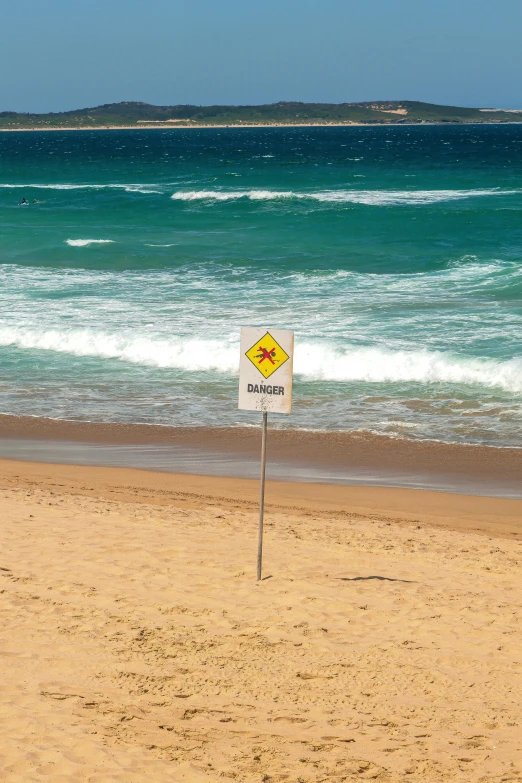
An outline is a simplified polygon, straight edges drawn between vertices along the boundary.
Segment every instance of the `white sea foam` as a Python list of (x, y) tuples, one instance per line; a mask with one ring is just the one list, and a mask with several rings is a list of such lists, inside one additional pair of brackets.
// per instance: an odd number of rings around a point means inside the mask
[(144, 365), (193, 371), (216, 371), (233, 372), (237, 370), (238, 360), (238, 347), (220, 341), (189, 339), (166, 340), (143, 337), (128, 338), (87, 329), (77, 329), (65, 332), (54, 329), (41, 332), (33, 329), (13, 328), (0, 329), (0, 346), (7, 346), (11, 345), (26, 349), (38, 349), (75, 355), (118, 359)]
[(127, 184), (129, 185), (112, 185), (108, 187), (118, 189), (122, 189), (126, 192), (132, 193), (151, 194), (162, 194), (163, 190), (159, 189), (161, 186), (153, 185)]
[(1, 183), (0, 188), (5, 189), (26, 189), (30, 188), (60, 190), (88, 189), (99, 189), (107, 187), (103, 185), (60, 184), (51, 184), (35, 183), (19, 184)]
[(122, 183), (94, 184), (78, 184), (56, 183), (49, 184), (41, 183), (15, 184), (1, 183), (0, 188), (5, 189), (33, 189), (56, 190), (111, 190), (109, 189), (123, 190), (130, 193), (155, 194), (159, 194), (163, 193), (161, 186), (153, 184), (148, 184), (132, 183), (126, 184)]
[(190, 191), (178, 191), (170, 197), (175, 200), (186, 201), (211, 200), (216, 201), (224, 201), (237, 200), (243, 198), (251, 200), (268, 200), (286, 198), (294, 198), (298, 197), (296, 193), (291, 192), (260, 190), (238, 191), (227, 191), (194, 190)]
[(317, 344), (304, 344), (295, 351), (295, 369), (297, 373), (315, 380), (399, 383), (412, 382), (425, 384), (444, 383), (470, 385), (480, 385), (490, 388), (500, 388), (510, 392), (522, 392), (522, 359), (518, 358), (504, 361), (471, 357), (437, 351), (420, 350), (414, 351), (388, 350), (376, 347), (350, 348), (343, 351)]
[[(187, 201), (231, 201), (243, 199), (254, 201), (301, 200), (337, 204), (348, 203), (377, 206), (419, 205), (462, 200), (470, 198), (513, 195), (522, 193), (522, 189), (490, 189), (448, 190), (381, 190), (336, 189), (319, 191), (283, 191), (264, 189), (226, 190), (182, 190), (174, 192), (171, 196), (172, 200)], [(0, 189), (33, 189), (56, 190), (122, 190), (129, 193), (154, 194), (163, 194), (166, 186), (151, 183), (109, 183), (105, 184), (39, 183), (16, 184), (2, 183)]]
[(349, 203), (376, 206), (419, 205), (453, 201), (486, 196), (497, 196), (518, 194), (522, 192), (520, 189), (507, 190), (492, 189), (454, 190), (351, 190), (347, 189), (301, 192), (297, 191), (253, 190), (235, 190), (231, 191), (215, 190), (181, 190), (172, 194), (171, 199), (182, 201), (229, 201), (243, 199), (254, 201), (288, 200), (290, 199), (316, 201), (326, 203)]
[(68, 239), (64, 241), (70, 246), (75, 247), (85, 247), (94, 244), (105, 244), (114, 243), (114, 240), (102, 239)]
[[(522, 358), (500, 361), (425, 350), (411, 351), (391, 350), (375, 347), (352, 347), (341, 350), (331, 345), (305, 342), (297, 345), (295, 355), (295, 372), (305, 379), (326, 381), (380, 383), (403, 383), (476, 385), (517, 393), (522, 393)], [(0, 329), (0, 346), (15, 346), (19, 348), (52, 351), (79, 356), (87, 356), (121, 360), (144, 365), (188, 371), (208, 371), (237, 375), (239, 348), (235, 342), (178, 337), (169, 339), (154, 336), (130, 337), (88, 329), (75, 329), (68, 331), (53, 329), (41, 331), (22, 327), (6, 327)]]

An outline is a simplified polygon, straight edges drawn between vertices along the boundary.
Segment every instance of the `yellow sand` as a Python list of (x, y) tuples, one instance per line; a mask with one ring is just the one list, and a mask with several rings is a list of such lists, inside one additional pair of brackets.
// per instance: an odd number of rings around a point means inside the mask
[[(454, 510), (466, 500), (439, 495), (446, 510), (427, 515), (428, 494), (407, 495), (425, 509), (416, 520), (396, 508), (381, 510), (351, 512), (347, 489), (345, 510), (327, 504), (329, 488), (305, 489), (303, 503), (275, 503), (277, 487), (269, 489), (265, 552), (265, 581), (254, 582), (256, 537), (255, 483), (161, 476), (135, 471), (38, 466), (1, 462), (1, 646), (2, 676), (0, 766), (2, 783), (45, 781), (172, 783), (178, 781), (296, 782), (343, 781), (522, 781), (520, 598), (522, 543), (507, 530), (468, 531), (464, 525), (474, 507), (478, 517), (482, 500), (470, 497), (468, 515)], [(491, 519), (505, 515), (508, 501), (488, 501)]]

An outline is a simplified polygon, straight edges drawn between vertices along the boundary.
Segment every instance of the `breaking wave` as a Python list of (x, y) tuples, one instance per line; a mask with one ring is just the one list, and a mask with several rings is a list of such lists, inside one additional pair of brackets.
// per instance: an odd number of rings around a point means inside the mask
[[(314, 191), (302, 191), (259, 189), (223, 190), (218, 189), (178, 190), (171, 194), (170, 198), (175, 201), (190, 202), (202, 201), (213, 202), (222, 202), (243, 200), (256, 201), (288, 201), (293, 200), (337, 204), (358, 204), (372, 206), (424, 205), (464, 200), (472, 198), (513, 195), (522, 193), (522, 189), (505, 189), (497, 188), (450, 190), (363, 190), (349, 188)], [(38, 183), (16, 184), (2, 183), (0, 189), (36, 189), (65, 191), (84, 190), (100, 191), (107, 190), (121, 190), (128, 193), (153, 194), (166, 194), (172, 186), (149, 183), (112, 183), (104, 184)]]
[(172, 200), (187, 201), (230, 201), (244, 199), (254, 201), (293, 200), (306, 200), (327, 203), (348, 203), (377, 206), (417, 205), (456, 201), (477, 197), (510, 195), (522, 193), (520, 189), (509, 190), (503, 189), (492, 188), (488, 189), (460, 190), (410, 190), (406, 191), (394, 190), (354, 190), (346, 189), (303, 192), (295, 191), (280, 191), (256, 189), (227, 191), (219, 190), (189, 190), (177, 191), (171, 195)]
[(121, 184), (117, 183), (103, 184), (62, 184), (58, 183), (52, 184), (31, 183), (25, 184), (12, 184), (4, 183), (0, 185), (0, 189), (22, 189), (67, 190), (111, 190), (109, 189), (121, 190), (131, 193), (154, 194), (159, 194), (163, 193), (160, 186), (153, 184), (143, 184), (137, 183)]
[(102, 239), (68, 239), (64, 241), (70, 246), (75, 247), (85, 247), (94, 244), (105, 244), (114, 243), (114, 240)]
[[(401, 383), (477, 385), (517, 393), (522, 392), (522, 357), (501, 361), (424, 350), (412, 351), (390, 350), (374, 347), (353, 347), (343, 350), (328, 345), (315, 343), (300, 343), (295, 348), (295, 373), (307, 380), (378, 383)], [(152, 337), (124, 337), (88, 329), (78, 329), (67, 332), (54, 329), (45, 331), (16, 327), (0, 328), (0, 346), (51, 351), (73, 355), (115, 359), (150, 366), (188, 371), (211, 371), (236, 376), (238, 369), (239, 346), (235, 343), (212, 340), (175, 338), (166, 340)]]
[(471, 357), (437, 351), (420, 350), (414, 351), (390, 350), (374, 347), (354, 347), (341, 351), (317, 344), (303, 344), (295, 355), (295, 372), (315, 380), (379, 383), (400, 383), (411, 382), (425, 384), (443, 383), (448, 384), (479, 385), (491, 388), (499, 388), (511, 392), (522, 392), (522, 358), (501, 361)]

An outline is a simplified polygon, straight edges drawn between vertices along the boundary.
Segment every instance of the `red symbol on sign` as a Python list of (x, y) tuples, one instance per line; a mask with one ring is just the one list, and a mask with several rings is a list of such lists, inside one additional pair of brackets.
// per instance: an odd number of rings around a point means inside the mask
[(273, 357), (275, 357), (275, 346), (268, 352), (264, 347), (260, 345), (258, 350), (262, 352), (255, 357), (259, 359), (259, 365), (267, 358), (271, 363), (271, 364), (275, 364)]
[[(270, 333), (267, 333), (248, 350), (245, 355), (257, 369), (265, 379), (269, 377), (281, 367), (290, 357)], [(272, 345), (270, 349), (265, 348), (268, 345)]]

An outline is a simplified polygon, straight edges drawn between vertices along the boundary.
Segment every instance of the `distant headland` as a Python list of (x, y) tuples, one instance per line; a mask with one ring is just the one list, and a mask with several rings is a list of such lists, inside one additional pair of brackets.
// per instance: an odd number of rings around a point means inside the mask
[(203, 106), (190, 105), (156, 106), (141, 102), (125, 102), (106, 104), (97, 107), (43, 114), (0, 111), (0, 130), (32, 130), (130, 128), (293, 126), (394, 125), (506, 123), (522, 122), (522, 111), (487, 108), (469, 108), (439, 105), (415, 101), (374, 101), (370, 102), (333, 104), (323, 103), (281, 102), (262, 105), (228, 106), (223, 105)]

